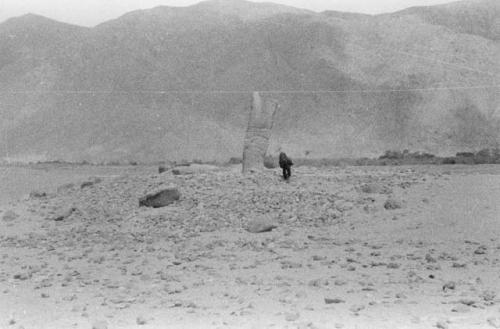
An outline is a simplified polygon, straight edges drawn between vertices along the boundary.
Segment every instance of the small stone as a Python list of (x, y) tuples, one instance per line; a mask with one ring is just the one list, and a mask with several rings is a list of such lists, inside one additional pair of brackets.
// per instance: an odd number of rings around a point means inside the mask
[(10, 222), (16, 220), (19, 216), (18, 214), (10, 210), (6, 212), (5, 212), (3, 216), (2, 215), (2, 220), (5, 222)]
[(325, 298), (324, 300), (326, 304), (334, 304), (345, 303), (345, 301), (339, 298)]
[(349, 310), (354, 313), (357, 313), (362, 310), (366, 308), (365, 307), (364, 305), (354, 305), (350, 307)]
[(18, 273), (13, 276), (14, 279), (21, 280), (26, 280), (30, 277), (25, 273)]
[(99, 183), (103, 180), (101, 178), (95, 177), (96, 178), (91, 178), (91, 179), (82, 183), (81, 182), (80, 188), (83, 189), (87, 187), (93, 186), (94, 185)]
[(180, 199), (180, 193), (176, 187), (170, 187), (157, 192), (152, 193), (145, 196), (139, 199), (139, 206), (142, 206), (156, 208), (164, 207), (169, 205)]
[(35, 191), (31, 191), (33, 192), (30, 192), (29, 196), (31, 199), (42, 198), (46, 197), (47, 195), (47, 193), (45, 192)]
[(496, 328), (500, 328), (500, 318), (490, 317), (488, 319), (487, 317), (487, 322), (491, 327)]
[(486, 290), (482, 292), (480, 296), (484, 301), (489, 302), (494, 300), (496, 296), (496, 293), (494, 291), (488, 290)]
[(459, 300), (459, 304), (460, 303), (464, 305), (471, 306), (475, 304), (476, 302), (475, 300), (469, 299), (463, 299)]
[(49, 298), (50, 297), (48, 293), (41, 293), (41, 297), (44, 298)]
[(396, 263), (389, 263), (388, 265), (387, 263), (387, 268), (392, 269), (398, 269), (400, 266), (400, 264)]
[(394, 210), (402, 208), (402, 203), (394, 199), (388, 199), (384, 204), (384, 208), (387, 210)]
[(329, 281), (327, 279), (323, 279), (319, 278), (321, 279), (316, 279), (309, 281), (308, 286), (313, 287), (321, 287), (329, 285)]
[(428, 263), (436, 263), (437, 261), (436, 259), (429, 254), (426, 254), (425, 259)]
[(487, 250), (487, 247), (485, 246), (479, 246), (474, 252), (474, 254), (479, 255), (486, 254)]
[(443, 321), (438, 321), (435, 325), (436, 328), (443, 329), (448, 329), (449, 327), (447, 323)]
[(451, 311), (453, 312), (460, 313), (466, 313), (470, 311), (470, 308), (465, 305), (458, 305), (454, 307), (453, 307)]
[(246, 229), (248, 232), (253, 233), (260, 233), (269, 232), (278, 227), (277, 226), (277, 225), (272, 224), (262, 220), (252, 220), (248, 225)]
[(53, 217), (53, 220), (56, 221), (62, 221), (66, 219), (72, 215), (77, 209), (74, 207), (70, 207), (67, 209), (63, 210), (57, 215)]
[(370, 183), (362, 185), (360, 188), (363, 193), (372, 194), (387, 194), (391, 192), (390, 188), (381, 184), (382, 183), (373, 182), (375, 183)]
[(455, 290), (456, 286), (455, 282), (451, 281), (450, 281), (446, 283), (445, 283), (442, 288), (442, 290), (446, 292), (446, 291), (451, 290)]
[(139, 325), (144, 325), (148, 322), (147, 321), (143, 316), (138, 316), (136, 319), (136, 323)]

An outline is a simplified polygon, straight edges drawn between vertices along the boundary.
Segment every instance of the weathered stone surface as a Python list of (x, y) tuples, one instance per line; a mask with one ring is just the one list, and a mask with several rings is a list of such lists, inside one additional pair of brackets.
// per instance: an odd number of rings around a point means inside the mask
[(279, 104), (270, 100), (262, 100), (258, 92), (253, 93), (253, 99), (248, 126), (244, 142), (243, 159), (243, 163), (242, 167), (243, 173), (246, 173), (253, 169), (264, 169), (264, 158), (267, 151), (275, 114)]
[(139, 203), (140, 207), (141, 206), (156, 208), (163, 207), (171, 204), (180, 199), (180, 193), (176, 187), (170, 187), (157, 192), (152, 193), (140, 198)]

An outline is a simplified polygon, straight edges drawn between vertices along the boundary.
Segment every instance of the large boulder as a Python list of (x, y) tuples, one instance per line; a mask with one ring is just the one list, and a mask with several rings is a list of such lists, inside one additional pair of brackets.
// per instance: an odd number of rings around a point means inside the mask
[(180, 199), (180, 193), (176, 187), (170, 187), (147, 195), (139, 199), (139, 206), (143, 206), (147, 207), (158, 208), (170, 205), (171, 204)]
[(254, 92), (249, 121), (244, 142), (242, 172), (246, 173), (252, 170), (259, 170), (264, 168), (264, 158), (267, 151), (274, 121), (274, 116), (279, 105), (274, 101), (270, 100), (262, 100), (258, 92)]

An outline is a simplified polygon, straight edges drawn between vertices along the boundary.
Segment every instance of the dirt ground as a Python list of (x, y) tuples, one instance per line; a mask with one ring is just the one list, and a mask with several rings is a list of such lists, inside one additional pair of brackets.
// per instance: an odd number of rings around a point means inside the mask
[[(283, 182), (277, 169), (244, 176), (234, 167), (174, 176), (171, 172), (129, 172), (119, 176), (82, 180), (61, 187), (46, 195), (40, 191), (21, 201), (2, 206), (0, 213), (0, 328), (328, 328), (500, 328), (500, 166), (449, 166), (312, 168), (304, 167), (294, 168), (290, 183)], [(139, 207), (138, 199), (147, 193), (172, 185), (177, 186), (182, 196), (179, 202), (159, 209)], [(278, 227), (270, 232), (251, 233), (246, 229), (256, 222), (272, 223)], [(67, 215), (61, 220), (54, 220), (62, 214)]]

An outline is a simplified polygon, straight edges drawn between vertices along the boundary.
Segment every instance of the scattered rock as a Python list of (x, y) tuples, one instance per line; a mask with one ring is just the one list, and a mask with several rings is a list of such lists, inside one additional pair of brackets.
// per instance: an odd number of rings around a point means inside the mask
[(147, 321), (143, 316), (138, 316), (136, 319), (136, 323), (139, 325), (144, 325), (148, 322)]
[(62, 211), (57, 215), (53, 217), (53, 220), (56, 221), (62, 221), (66, 219), (72, 215), (77, 209), (76, 207), (71, 207), (67, 209)]
[(482, 245), (478, 247), (474, 252), (474, 254), (479, 255), (486, 254), (487, 250), (487, 247)]
[(428, 263), (436, 263), (437, 261), (434, 257), (429, 254), (426, 254), (425, 259)]
[(365, 307), (364, 305), (354, 305), (350, 307), (349, 310), (354, 313), (357, 313), (366, 308)]
[(319, 287), (317, 288), (323, 287), (329, 285), (329, 281), (327, 279), (319, 278), (321, 279), (316, 279), (309, 281), (308, 285), (311, 287)]
[(442, 288), (443, 291), (447, 292), (449, 290), (455, 290), (456, 286), (455, 282), (451, 281), (450, 281), (446, 283), (445, 283)]
[(87, 187), (89, 187), (99, 183), (102, 182), (102, 179), (97, 177), (93, 177), (95, 178), (91, 178), (91, 179), (80, 184), (80, 188), (83, 189)]
[(494, 291), (488, 290), (486, 290), (482, 292), (480, 296), (484, 301), (489, 302), (494, 300), (496, 296), (496, 293)]
[(451, 312), (462, 313), (466, 313), (470, 311), (470, 308), (468, 306), (461, 304), (463, 305), (458, 305), (452, 308)]
[(487, 322), (489, 325), (490, 326), (494, 328), (500, 328), (500, 318), (496, 317), (489, 317), (488, 319), (487, 317)]
[(360, 189), (363, 193), (372, 194), (387, 194), (391, 193), (391, 189), (388, 187), (380, 183), (376, 182), (372, 183), (369, 183), (362, 185)]
[(277, 225), (270, 223), (267, 222), (263, 220), (254, 220), (250, 222), (249, 222), (247, 226), (246, 230), (251, 233), (260, 233), (269, 232), (278, 227), (277, 226)]
[(344, 303), (346, 302), (342, 299), (338, 298), (325, 298), (324, 300), (326, 304), (335, 304)]
[(6, 222), (10, 222), (16, 220), (19, 216), (18, 214), (10, 210), (9, 210), (3, 214), (2, 219), (2, 220)]
[(459, 304), (460, 303), (464, 305), (471, 306), (475, 304), (476, 302), (475, 300), (471, 299), (464, 299), (466, 298), (459, 300)]
[(435, 325), (436, 328), (441, 329), (448, 329), (449, 327), (447, 323), (443, 321), (438, 321)]
[(391, 199), (386, 200), (386, 201), (384, 204), (384, 208), (388, 210), (394, 210), (402, 208), (402, 203), (399, 201), (391, 198)]
[(29, 279), (29, 275), (25, 273), (18, 273), (13, 276), (14, 279), (21, 280), (23, 281)]
[(149, 194), (139, 199), (139, 206), (142, 206), (156, 208), (163, 207), (171, 204), (180, 199), (180, 193), (176, 187), (170, 187), (154, 193)]
[(36, 191), (32, 191), (31, 193), (30, 191), (29, 197), (32, 199), (43, 198), (47, 196), (47, 193), (45, 192)]

